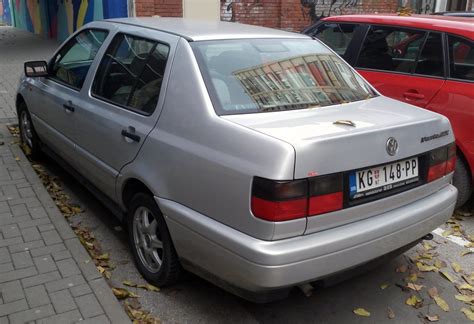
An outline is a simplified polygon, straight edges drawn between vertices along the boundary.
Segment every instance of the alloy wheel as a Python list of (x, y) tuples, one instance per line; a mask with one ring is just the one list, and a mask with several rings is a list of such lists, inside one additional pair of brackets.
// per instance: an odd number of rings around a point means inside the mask
[(161, 268), (163, 257), (163, 245), (158, 228), (158, 223), (150, 210), (145, 207), (140, 207), (135, 210), (133, 221), (133, 241), (140, 260), (144, 267), (149, 271), (156, 274)]

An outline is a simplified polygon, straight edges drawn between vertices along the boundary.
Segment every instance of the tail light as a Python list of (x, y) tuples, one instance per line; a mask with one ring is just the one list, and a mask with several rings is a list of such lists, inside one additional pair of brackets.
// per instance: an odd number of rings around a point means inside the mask
[(302, 218), (341, 209), (343, 205), (342, 182), (342, 174), (337, 175), (323, 176), (309, 179), (286, 181), (278, 181), (270, 180), (258, 177), (254, 178), (252, 190), (251, 207), (254, 216), (263, 219), (276, 222)]
[(276, 181), (255, 177), (253, 182), (251, 208), (253, 213), (256, 217), (271, 221), (282, 221), (305, 217), (307, 214), (307, 199), (308, 187), (307, 180), (281, 181)]
[(440, 178), (445, 175), (450, 173), (454, 171), (455, 167), (456, 157), (456, 148), (455, 143), (451, 143), (451, 144), (435, 150), (431, 151), (430, 156), (430, 161), (428, 175), (428, 182), (430, 182)]

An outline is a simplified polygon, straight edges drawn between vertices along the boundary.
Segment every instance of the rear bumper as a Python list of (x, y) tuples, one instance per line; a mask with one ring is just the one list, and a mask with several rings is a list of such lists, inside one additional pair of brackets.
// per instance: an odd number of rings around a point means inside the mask
[(214, 276), (218, 280), (251, 292), (265, 292), (293, 286), (301, 283), (314, 281), (359, 265), (391, 252), (419, 239), (450, 218), (454, 209), (457, 196), (456, 188), (448, 184), (433, 194), (409, 204), (370, 218), (312, 234), (276, 241), (265, 241), (256, 239), (187, 208), (173, 201), (156, 198), (164, 214), (177, 251), (186, 264), (191, 264), (197, 268)]

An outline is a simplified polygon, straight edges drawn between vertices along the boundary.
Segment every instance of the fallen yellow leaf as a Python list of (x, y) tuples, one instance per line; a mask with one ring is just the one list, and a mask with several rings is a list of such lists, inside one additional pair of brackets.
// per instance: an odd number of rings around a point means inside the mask
[(435, 259), (434, 265), (439, 269), (446, 267), (446, 263), (444, 261), (436, 260)]
[(109, 254), (107, 253), (100, 255), (95, 258), (98, 260), (108, 260), (109, 258)]
[(145, 284), (147, 285), (138, 285), (137, 288), (140, 288), (145, 289), (149, 291), (152, 291), (157, 292), (161, 290), (157, 287), (150, 284)]
[(474, 311), (471, 310), (463, 307), (462, 309), (461, 307), (461, 312), (463, 312), (467, 318), (471, 321), (474, 321)]
[(411, 273), (407, 278), (406, 276), (405, 281), (410, 282), (416, 282), (418, 278), (417, 274), (416, 273)]
[(421, 272), (438, 271), (438, 268), (434, 266), (426, 265), (420, 262), (417, 262), (416, 264), (418, 268)]
[(407, 287), (415, 291), (419, 291), (425, 286), (421, 285), (418, 285), (413, 283), (409, 283), (408, 282)]
[(433, 296), (433, 298), (438, 306), (444, 311), (447, 312), (450, 310), (449, 306), (444, 299), (443, 300), (440, 296), (436, 295), (437, 296)]
[(462, 269), (460, 265), (458, 263), (454, 262), (451, 264), (453, 269), (456, 273), (459, 273)]
[(105, 270), (106, 269), (101, 266), (97, 266), (98, 271), (102, 274), (102, 272), (103, 274)]
[(466, 303), (470, 303), (474, 302), (474, 296), (462, 295), (458, 294), (454, 297), (458, 300), (462, 301)]
[(438, 315), (427, 315), (425, 316), (427, 320), (431, 322), (436, 322), (440, 320), (438, 319), (440, 319)]
[(425, 241), (423, 242), (423, 246), (425, 250), (429, 250), (433, 249), (433, 246), (429, 243)]
[(452, 231), (450, 230), (445, 230), (442, 234), (443, 237), (446, 237), (452, 234)]
[(117, 298), (120, 299), (124, 299), (128, 297), (129, 295), (129, 291), (123, 288), (112, 288), (112, 291)]
[(412, 306), (416, 308), (417, 308), (421, 307), (422, 299), (416, 295), (413, 295), (409, 297), (405, 302), (407, 305)]
[(455, 279), (446, 271), (442, 270), (438, 271), (447, 279), (451, 282), (454, 283), (455, 281)]
[(370, 316), (370, 312), (369, 312), (363, 308), (357, 308), (353, 310), (353, 313), (359, 316), (365, 317), (369, 317)]
[(387, 284), (383, 284), (379, 287), (383, 290), (386, 290), (384, 289), (388, 288), (389, 285)]
[(468, 254), (474, 253), (474, 250), (470, 249), (468, 250), (463, 250), (465, 251), (461, 252), (461, 256), (464, 256)]
[(463, 284), (462, 284), (456, 287), (460, 290), (469, 290), (474, 292), (474, 287), (471, 285), (467, 283)]
[(137, 285), (137, 284), (127, 280), (123, 281), (122, 280), (122, 284), (127, 285), (125, 286), (136, 287)]

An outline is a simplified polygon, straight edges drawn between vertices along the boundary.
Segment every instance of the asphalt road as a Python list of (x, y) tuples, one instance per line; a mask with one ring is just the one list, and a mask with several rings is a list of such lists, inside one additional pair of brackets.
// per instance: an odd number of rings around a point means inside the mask
[[(459, 275), (454, 272), (451, 266), (451, 262), (458, 262), (467, 275), (474, 273), (474, 254), (463, 256), (459, 255), (465, 248), (443, 237), (436, 235), (431, 243), (435, 247), (428, 251), (419, 244), (407, 253), (364, 274), (330, 287), (316, 289), (311, 297), (306, 297), (297, 289), (291, 292), (290, 296), (283, 300), (266, 304), (254, 304), (243, 300), (230, 294), (200, 278), (190, 275), (181, 283), (173, 287), (164, 289), (159, 292), (149, 292), (142, 289), (128, 288), (140, 296), (138, 300), (145, 309), (166, 323), (200, 322), (211, 323), (233, 322), (258, 323), (306, 323), (310, 322), (357, 323), (424, 323), (426, 315), (439, 315), (441, 323), (467, 323), (467, 319), (460, 309), (467, 306), (453, 297), (457, 292), (455, 285), (436, 272), (422, 272), (415, 283), (424, 286), (419, 293), (412, 291), (403, 291), (398, 285), (405, 286), (410, 270), (398, 273), (396, 269), (403, 270), (403, 264), (409, 269), (417, 267), (408, 259), (427, 252), (433, 253), (432, 263), (435, 259), (447, 262), (446, 270), (455, 277), (458, 283), (463, 282)], [(71, 223), (89, 228), (104, 251), (110, 254), (111, 263), (115, 265), (110, 282), (112, 286), (123, 288), (122, 281), (126, 280), (138, 283), (145, 283), (136, 269), (127, 245), (127, 235), (113, 215), (89, 192), (50, 159), (46, 158), (42, 163), (51, 175), (57, 176), (61, 182), (65, 192), (71, 197), (71, 201), (81, 206), (84, 212), (71, 218)], [(427, 290), (432, 287), (436, 287), (441, 297), (446, 301), (450, 308), (448, 312), (443, 311), (428, 295)], [(467, 233), (474, 235), (474, 216), (461, 218), (460, 224)], [(417, 309), (404, 303), (411, 295), (417, 295), (423, 299), (422, 306)], [(359, 317), (352, 311), (360, 306), (371, 313), (370, 317)], [(388, 319), (388, 307), (393, 311), (395, 318)], [(470, 208), (474, 212), (474, 201)], [(388, 285), (384, 290), (381, 285)]]

